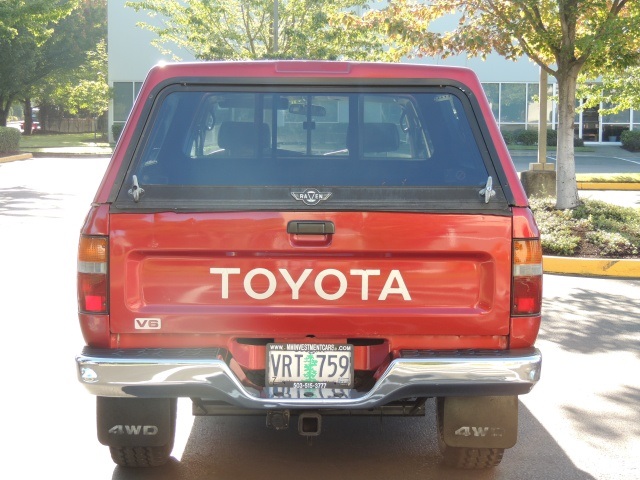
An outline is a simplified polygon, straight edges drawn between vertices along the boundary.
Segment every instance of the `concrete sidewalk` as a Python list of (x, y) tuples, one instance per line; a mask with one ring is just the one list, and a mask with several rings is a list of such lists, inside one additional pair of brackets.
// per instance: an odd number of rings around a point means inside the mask
[(608, 203), (625, 207), (629, 207), (640, 208), (640, 184), (634, 184), (639, 188), (635, 189), (620, 189), (615, 185), (613, 185), (609, 188), (604, 188), (599, 190), (587, 189), (579, 189), (579, 197), (582, 199), (586, 199), (599, 200)]

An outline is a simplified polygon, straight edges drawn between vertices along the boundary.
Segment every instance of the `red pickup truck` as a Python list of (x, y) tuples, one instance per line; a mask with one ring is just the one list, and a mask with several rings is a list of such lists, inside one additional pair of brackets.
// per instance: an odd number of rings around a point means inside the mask
[(407, 416), (436, 415), (443, 462), (459, 468), (493, 468), (517, 439), (518, 395), (529, 393), (540, 377), (541, 355), (534, 345), (541, 320), (542, 262), (539, 234), (529, 204), (477, 77), (468, 69), (424, 65), (302, 61), (170, 63), (150, 70), (81, 230), (78, 258), (79, 324), (87, 345), (76, 358), (79, 381), (97, 398), (97, 434), (118, 466), (161, 466), (170, 456), (174, 440), (177, 398), (191, 398), (194, 415), (264, 414), (267, 426), (280, 430), (292, 424), (307, 438), (321, 434), (323, 416), (358, 414)]

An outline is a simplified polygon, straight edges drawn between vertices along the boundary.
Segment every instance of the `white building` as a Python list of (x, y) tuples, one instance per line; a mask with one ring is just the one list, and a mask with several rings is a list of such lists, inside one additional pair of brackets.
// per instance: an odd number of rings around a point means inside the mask
[[(114, 96), (109, 113), (109, 124), (124, 124), (137, 94), (149, 69), (160, 61), (171, 61), (170, 57), (163, 54), (151, 44), (155, 34), (136, 26), (138, 22), (150, 23), (155, 20), (142, 11), (138, 13), (125, 6), (126, 0), (108, 0), (108, 34), (109, 84), (113, 87)], [(539, 67), (525, 58), (513, 63), (495, 54), (488, 57), (486, 61), (479, 59), (468, 59), (463, 56), (446, 59), (410, 60), (423, 63), (435, 63), (470, 67), (474, 70), (482, 82), (496, 118), (502, 130), (537, 129), (539, 118), (539, 104), (533, 100), (539, 93)], [(600, 116), (597, 107), (576, 115), (576, 136), (588, 142), (617, 142), (621, 131), (627, 129), (640, 130), (640, 112), (628, 110), (612, 115)], [(557, 116), (554, 102), (549, 102), (547, 116), (550, 128), (556, 128)], [(176, 50), (176, 54), (184, 61), (195, 60), (189, 52)], [(554, 77), (549, 77), (548, 93), (552, 96), (555, 92), (556, 86)], [(443, 31), (452, 27), (446, 19), (441, 19)]]

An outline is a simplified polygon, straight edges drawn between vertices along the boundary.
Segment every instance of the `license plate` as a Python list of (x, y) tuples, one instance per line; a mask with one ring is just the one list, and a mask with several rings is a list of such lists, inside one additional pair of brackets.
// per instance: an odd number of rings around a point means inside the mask
[(339, 344), (282, 344), (267, 344), (267, 353), (266, 383), (268, 387), (284, 387), (304, 389), (343, 388), (353, 388), (353, 345)]

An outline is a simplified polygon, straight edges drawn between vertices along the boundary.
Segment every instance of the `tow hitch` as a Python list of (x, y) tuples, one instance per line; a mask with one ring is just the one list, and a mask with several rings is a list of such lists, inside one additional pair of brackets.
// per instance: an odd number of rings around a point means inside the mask
[[(321, 432), (322, 422), (322, 416), (317, 412), (304, 411), (298, 414), (298, 432), (301, 436), (310, 437), (319, 436)], [(271, 411), (267, 412), (266, 423), (267, 427), (277, 430), (284, 430), (289, 429), (291, 413), (289, 410), (280, 410), (276, 411)]]
[(310, 437), (316, 436), (320, 435), (321, 431), (322, 422), (322, 418), (320, 414), (316, 412), (304, 412), (299, 415), (298, 424), (298, 433), (303, 436)]

